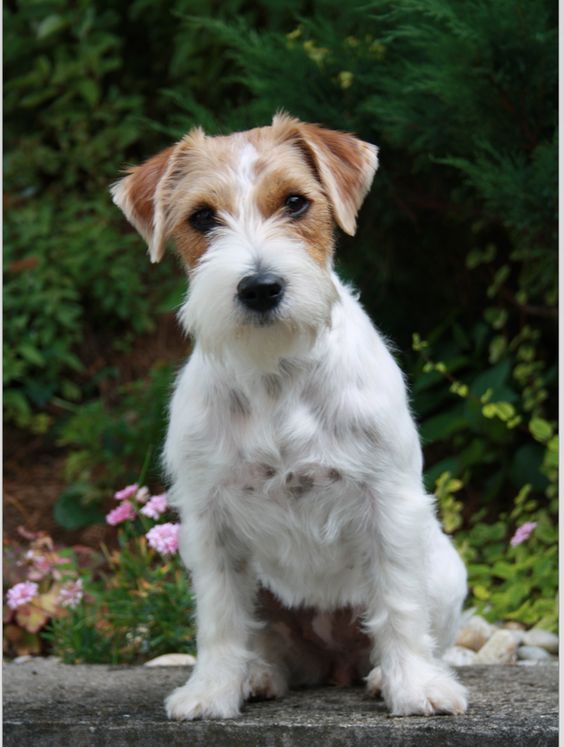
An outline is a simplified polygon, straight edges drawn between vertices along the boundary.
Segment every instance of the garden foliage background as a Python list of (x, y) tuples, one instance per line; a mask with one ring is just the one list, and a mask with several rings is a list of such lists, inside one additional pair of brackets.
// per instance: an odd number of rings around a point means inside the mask
[[(436, 493), (447, 530), (452, 532), (470, 567), (471, 603), (492, 618), (555, 627), (557, 562), (556, 309), (557, 296), (556, 135), (557, 5), (549, 0), (349, 0), (202, 1), (13, 0), (4, 5), (5, 101), (4, 407), (6, 440), (39, 439), (44, 449), (64, 449), (66, 486), (54, 507), (57, 524), (72, 532), (102, 519), (112, 490), (135, 479), (159, 485), (158, 455), (170, 382), (188, 346), (170, 331), (186, 283), (172, 253), (159, 267), (150, 266), (142, 242), (112, 204), (107, 189), (125, 164), (140, 162), (200, 123), (211, 134), (267, 124), (278, 108), (333, 128), (349, 130), (380, 147), (381, 166), (362, 212), (357, 238), (339, 237), (338, 268), (361, 289), (363, 302), (382, 331), (395, 341), (398, 360), (406, 371), (425, 449), (427, 487)], [(530, 540), (512, 548), (509, 538), (524, 521), (537, 523)]]

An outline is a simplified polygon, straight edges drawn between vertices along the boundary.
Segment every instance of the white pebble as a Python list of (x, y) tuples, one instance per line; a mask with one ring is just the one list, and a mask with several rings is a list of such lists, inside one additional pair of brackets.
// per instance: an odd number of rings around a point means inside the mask
[(172, 653), (159, 656), (144, 663), (144, 666), (149, 667), (172, 666), (195, 666), (196, 660), (194, 656), (188, 654), (178, 653)]
[(33, 661), (35, 657), (34, 657), (30, 655), (21, 655), (14, 658), (13, 663), (20, 664), (26, 663), (30, 661)]
[(474, 663), (477, 664), (514, 664), (516, 660), (517, 643), (510, 631), (501, 629), (496, 631), (480, 650), (477, 654)]
[(455, 645), (449, 648), (442, 657), (445, 662), (453, 666), (468, 666), (474, 663), (476, 653), (470, 649)]
[(539, 647), (547, 651), (552, 654), (558, 654), (559, 640), (557, 635), (548, 631), (537, 628), (533, 628), (525, 633), (523, 639), (523, 643), (527, 646)]
[(475, 651), (479, 651), (495, 632), (496, 628), (481, 617), (479, 616), (473, 616), (465, 623), (459, 632), (456, 641), (456, 645)]
[(544, 649), (537, 646), (529, 646), (525, 645), (520, 647), (517, 652), (518, 659), (524, 660), (545, 661), (552, 660), (554, 657)]

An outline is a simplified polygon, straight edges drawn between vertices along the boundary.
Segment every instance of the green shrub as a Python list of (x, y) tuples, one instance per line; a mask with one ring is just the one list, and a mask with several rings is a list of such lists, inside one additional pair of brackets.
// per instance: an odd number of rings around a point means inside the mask
[(102, 347), (125, 347), (132, 337), (153, 328), (156, 308), (177, 280), (167, 268), (150, 273), (141, 248), (131, 232), (125, 232), (123, 222), (111, 202), (108, 187), (124, 164), (126, 150), (141, 138), (147, 127), (142, 123), (143, 97), (115, 84), (124, 64), (119, 11), (82, 1), (70, 6), (60, 0), (48, 0), (11, 9), (5, 5), (5, 21), (11, 32), (6, 38), (6, 141), (5, 178), (8, 206), (5, 229), (4, 311), (8, 320), (4, 338), (5, 421), (42, 431), (71, 404), (98, 395), (97, 383), (90, 381), (80, 362), (90, 335), (99, 336)]
[[(168, 144), (174, 122), (182, 132), (196, 121), (206, 123), (206, 111), (221, 108), (234, 90), (222, 43), (189, 22), (182, 30), (177, 16), (188, 11), (222, 17), (240, 14), (261, 23), (262, 12), (252, 3), (234, 0), (224, 4), (219, 13), (204, 2), (181, 0), (156, 6), (143, 0), (93, 3), (83, 0), (70, 4), (61, 0), (43, 0), (33, 3), (4, 6), (5, 38), (5, 171), (6, 203), (4, 286), (6, 317), (13, 320), (6, 328), (4, 344), (5, 366), (5, 422), (43, 432), (73, 403), (96, 398), (101, 381), (91, 381), (79, 362), (84, 356), (85, 341), (94, 336), (104, 349), (126, 348), (132, 337), (152, 328), (156, 312), (168, 296), (177, 296), (184, 279), (171, 261), (156, 269), (145, 262), (143, 245), (111, 202), (108, 189), (126, 163), (137, 162)], [(293, 6), (273, 9), (270, 25), (280, 24)], [(189, 112), (179, 113), (178, 100)]]

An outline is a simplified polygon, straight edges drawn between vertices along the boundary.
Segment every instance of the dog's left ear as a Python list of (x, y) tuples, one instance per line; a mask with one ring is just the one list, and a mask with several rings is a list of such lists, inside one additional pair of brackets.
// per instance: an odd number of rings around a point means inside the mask
[(356, 217), (364, 199), (371, 186), (378, 164), (378, 148), (348, 133), (327, 129), (315, 124), (304, 123), (285, 114), (279, 114), (273, 118), (273, 127), (287, 131), (301, 146), (317, 174), (331, 204), (336, 222), (346, 234), (353, 236), (356, 231)]
[(166, 172), (175, 146), (171, 146), (146, 161), (141, 165), (129, 168), (127, 176), (114, 183), (110, 189), (114, 203), (122, 210), (127, 219), (139, 232), (148, 244), (150, 257), (152, 262), (160, 262), (164, 253), (166, 240), (163, 221), (159, 219), (156, 201), (158, 187)]
[(139, 232), (148, 244), (150, 257), (153, 263), (159, 262), (163, 257), (167, 238), (171, 231), (169, 209), (172, 194), (180, 178), (188, 173), (190, 168), (190, 157), (194, 149), (206, 139), (202, 129), (197, 127), (191, 130), (176, 144), (167, 148), (138, 166), (129, 168), (126, 176), (113, 184), (110, 189), (114, 203), (122, 210), (128, 220)]

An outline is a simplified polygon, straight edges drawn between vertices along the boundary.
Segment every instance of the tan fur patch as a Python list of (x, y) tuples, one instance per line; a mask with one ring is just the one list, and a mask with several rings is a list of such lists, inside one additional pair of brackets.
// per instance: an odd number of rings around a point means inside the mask
[[(266, 150), (268, 154), (257, 159), (256, 169), (258, 176), (254, 197), (260, 211), (265, 218), (276, 216), (289, 233), (293, 233), (305, 244), (305, 248), (313, 259), (321, 264), (326, 264), (333, 251), (333, 222), (329, 204), (321, 186), (312, 173), (300, 150), (293, 144), (274, 145)], [(305, 196), (311, 203), (306, 213), (298, 218), (292, 218), (285, 210), (285, 199), (292, 194)]]
[(305, 158), (311, 165), (324, 189), (331, 206), (335, 220), (344, 231), (350, 235), (354, 235), (356, 228), (356, 218), (358, 211), (371, 184), (377, 165), (377, 147), (360, 140), (351, 134), (327, 129), (315, 124), (307, 124), (286, 115), (278, 115), (273, 119), (272, 129), (274, 134), (283, 141), (293, 141), (301, 147)]

